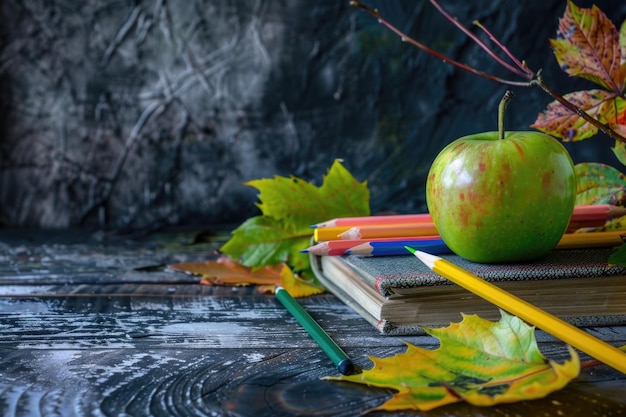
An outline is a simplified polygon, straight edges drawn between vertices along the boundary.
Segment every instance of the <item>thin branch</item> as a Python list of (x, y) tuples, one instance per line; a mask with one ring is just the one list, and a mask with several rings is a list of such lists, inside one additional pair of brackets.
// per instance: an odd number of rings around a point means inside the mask
[(565, 107), (597, 128), (611, 138), (626, 144), (626, 138), (611, 128), (609, 125), (602, 123), (579, 107), (575, 105), (553, 90), (543, 81), (540, 72), (530, 83), (533, 86), (538, 86), (553, 98)]
[[(466, 71), (490, 80), (507, 85), (522, 87), (530, 87), (530, 81), (519, 81), (509, 80), (481, 71), (462, 63), (452, 59), (425, 45), (412, 38), (400, 30), (384, 19), (376, 9), (372, 9), (356, 1), (351, 1), (350, 4), (363, 10), (369, 13), (377, 19), (378, 21), (400, 37), (403, 42), (406, 42), (415, 46), (443, 61)], [(512, 66), (511, 70), (519, 74), (521, 72)], [(498, 58), (501, 63), (506, 64), (499, 58)], [(524, 78), (528, 78), (525, 74)]]
[[(451, 15), (435, 0), (430, 0), (430, 3), (446, 18), (484, 50), (490, 56), (501, 65), (507, 69), (523, 78), (531, 79), (534, 74), (528, 72), (528, 68), (520, 65), (519, 68), (506, 62), (501, 58), (487, 45), (478, 37)], [(515, 60), (516, 66), (519, 61)]]
[(508, 48), (501, 43), (486, 27), (482, 25), (479, 21), (475, 20), (473, 23), (487, 34), (492, 41), (515, 63), (517, 67), (521, 69), (528, 77), (532, 78), (536, 76), (536, 75), (524, 62), (520, 62), (518, 58), (513, 55)]

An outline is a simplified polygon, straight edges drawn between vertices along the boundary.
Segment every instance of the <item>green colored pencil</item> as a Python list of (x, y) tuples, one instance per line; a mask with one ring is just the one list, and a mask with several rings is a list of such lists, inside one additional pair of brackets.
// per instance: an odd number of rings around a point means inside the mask
[(323, 351), (337, 367), (338, 370), (341, 374), (348, 375), (354, 372), (354, 367), (352, 361), (348, 356), (305, 310), (283, 287), (275, 286), (275, 296), (281, 303), (304, 328), (308, 333), (317, 343)]

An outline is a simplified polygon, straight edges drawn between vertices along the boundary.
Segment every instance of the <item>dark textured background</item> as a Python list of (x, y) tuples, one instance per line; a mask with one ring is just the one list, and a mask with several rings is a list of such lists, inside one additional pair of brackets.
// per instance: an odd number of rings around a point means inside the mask
[[(238, 222), (255, 213), (256, 190), (241, 183), (256, 178), (293, 174), (317, 183), (335, 158), (341, 158), (358, 179), (370, 183), (373, 210), (424, 211), (424, 182), (431, 161), (444, 145), (459, 136), (496, 128), (496, 107), (506, 87), (465, 74), (398, 40), (367, 14), (339, 0), (264, 0), (112, 1), (2, 1), (0, 39), (0, 225), (49, 227), (86, 226), (122, 228), (143, 228), (169, 224)], [(470, 0), (441, 2), (464, 23), (479, 19), (533, 69), (543, 68), (549, 85), (563, 93), (591, 85), (568, 78), (558, 69), (548, 43), (565, 8), (565, 0)], [(485, 71), (507, 75), (423, 0), (370, 0), (384, 16), (424, 43)], [(551, 99), (538, 89), (514, 89), (518, 97), (509, 105), (508, 128), (524, 130)], [(575, 161), (598, 160), (616, 164), (607, 138), (597, 137), (568, 147)], [(626, 17), (626, 2), (611, 0), (597, 0), (597, 4), (619, 25)], [(577, 0), (578, 5), (588, 7), (593, 2)]]

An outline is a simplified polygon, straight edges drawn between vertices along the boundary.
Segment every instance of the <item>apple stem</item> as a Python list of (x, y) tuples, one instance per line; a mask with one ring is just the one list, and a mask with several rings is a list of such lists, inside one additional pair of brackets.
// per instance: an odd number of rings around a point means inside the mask
[(514, 93), (511, 91), (506, 91), (504, 95), (499, 104), (498, 111), (498, 125), (499, 139), (505, 139), (505, 125), (504, 121), (505, 117), (505, 109), (507, 105), (514, 96)]

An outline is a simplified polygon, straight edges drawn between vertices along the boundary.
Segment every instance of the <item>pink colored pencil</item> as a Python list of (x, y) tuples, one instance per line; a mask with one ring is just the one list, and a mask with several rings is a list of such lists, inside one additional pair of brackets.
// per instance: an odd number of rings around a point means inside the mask
[(350, 217), (338, 218), (319, 223), (310, 227), (314, 228), (337, 227), (347, 226), (351, 227), (365, 225), (382, 225), (389, 224), (412, 223), (427, 223), (432, 222), (431, 214), (425, 214), (412, 214), (390, 215), (371, 216), (359, 217)]

